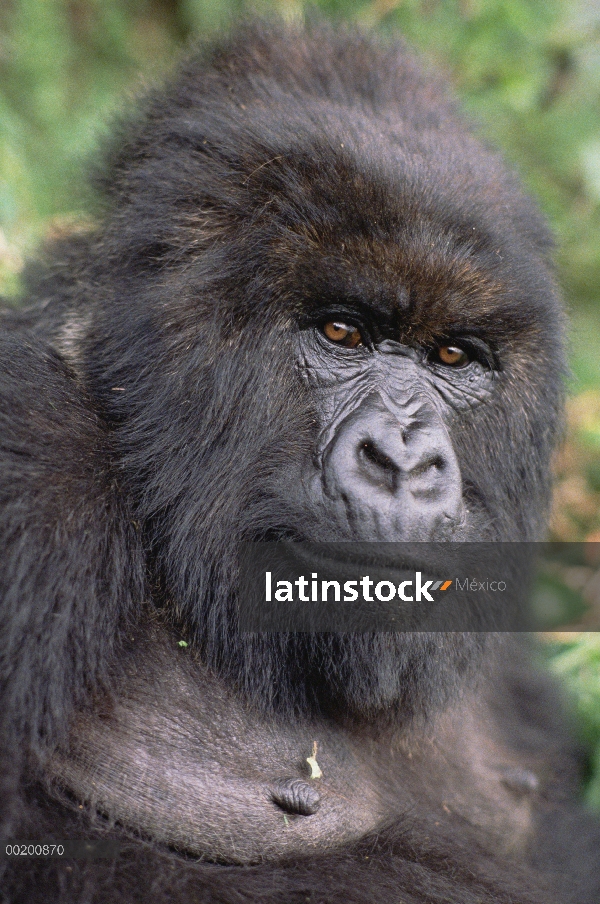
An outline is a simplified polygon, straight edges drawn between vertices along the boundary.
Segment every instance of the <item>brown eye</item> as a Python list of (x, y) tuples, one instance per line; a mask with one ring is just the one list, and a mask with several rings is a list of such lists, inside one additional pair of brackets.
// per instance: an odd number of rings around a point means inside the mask
[(329, 321), (323, 325), (323, 333), (330, 341), (348, 348), (354, 348), (362, 343), (362, 337), (360, 332), (355, 326), (346, 324), (338, 321)]
[(464, 367), (470, 362), (470, 358), (465, 351), (458, 347), (452, 346), (441, 346), (436, 349), (436, 354), (439, 362), (447, 366), (456, 367)]

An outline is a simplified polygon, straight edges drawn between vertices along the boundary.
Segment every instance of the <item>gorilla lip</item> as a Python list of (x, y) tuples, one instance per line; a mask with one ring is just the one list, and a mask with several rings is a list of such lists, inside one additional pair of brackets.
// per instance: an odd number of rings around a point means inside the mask
[[(414, 547), (420, 544), (399, 544), (379, 542), (338, 542), (317, 544), (305, 541), (281, 541), (281, 546), (285, 548), (293, 559), (306, 562), (313, 570), (320, 568), (327, 569), (350, 567), (354, 569), (361, 568), (381, 568), (402, 576), (420, 571), (427, 574), (428, 579), (445, 581), (446, 577), (442, 570), (436, 571), (430, 560), (431, 556), (427, 556), (428, 561), (424, 561), (422, 556), (414, 555), (420, 551)], [(432, 551), (435, 544), (428, 543), (428, 552)], [(401, 564), (399, 564), (399, 550), (402, 546)]]
[(346, 633), (354, 631), (410, 632), (419, 631), (515, 631), (543, 629), (550, 623), (550, 613), (534, 611), (525, 598), (538, 566), (555, 555), (545, 544), (480, 542), (474, 543), (429, 542), (415, 543), (315, 543), (287, 541), (276, 543), (242, 543), (239, 549), (239, 587), (236, 597), (241, 631), (297, 631)]
[[(304, 562), (311, 573), (320, 569), (330, 575), (332, 581), (336, 572), (352, 571), (351, 579), (359, 582), (364, 578), (368, 578), (367, 569), (378, 569), (385, 573), (385, 580), (399, 584), (415, 580), (416, 574), (425, 575), (425, 581), (432, 589), (449, 588), (447, 569), (442, 567), (437, 569), (431, 563), (407, 554), (403, 550), (400, 562), (398, 560), (398, 544), (366, 543), (313, 544), (284, 541), (282, 545), (292, 558), (300, 563)], [(362, 574), (357, 578), (353, 577), (359, 570)], [(341, 578), (342, 584), (349, 578)], [(400, 596), (406, 602), (413, 601)], [(372, 601), (366, 596), (365, 601)]]

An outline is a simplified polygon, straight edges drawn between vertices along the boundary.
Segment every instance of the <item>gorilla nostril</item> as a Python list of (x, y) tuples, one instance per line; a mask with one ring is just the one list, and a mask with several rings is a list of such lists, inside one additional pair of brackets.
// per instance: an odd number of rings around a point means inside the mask
[(436, 454), (428, 457), (417, 465), (411, 470), (411, 477), (419, 477), (424, 475), (431, 471), (436, 471), (442, 473), (446, 468), (446, 462), (442, 455)]
[(399, 473), (399, 468), (392, 459), (381, 451), (373, 441), (368, 440), (361, 443), (359, 450), (359, 454), (361, 458), (378, 469), (385, 472), (390, 475), (395, 475)]

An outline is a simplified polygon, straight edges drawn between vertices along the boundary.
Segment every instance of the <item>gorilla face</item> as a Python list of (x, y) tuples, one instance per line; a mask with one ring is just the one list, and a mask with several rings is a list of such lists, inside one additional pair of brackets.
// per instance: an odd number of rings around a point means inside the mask
[(490, 393), (494, 373), (483, 355), (492, 356), (481, 342), (478, 360), (470, 355), (473, 340), (443, 345), (428, 351), (385, 338), (376, 343), (367, 339), (366, 330), (348, 322), (348, 316), (327, 321), (321, 329), (302, 337), (302, 365), (321, 412), (319, 435), (315, 444), (313, 475), (307, 467), (300, 486), (309, 479), (309, 497), (322, 507), (325, 524), (334, 525), (338, 536), (351, 536), (359, 540), (384, 541), (458, 539), (467, 519), (459, 462), (451, 439), (452, 415), (457, 409), (474, 407)]

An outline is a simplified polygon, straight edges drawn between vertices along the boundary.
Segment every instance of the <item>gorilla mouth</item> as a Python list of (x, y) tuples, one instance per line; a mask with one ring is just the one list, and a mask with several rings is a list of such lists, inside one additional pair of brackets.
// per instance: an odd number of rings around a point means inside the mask
[(496, 631), (532, 630), (527, 595), (536, 562), (535, 544), (481, 542), (475, 543), (426, 543), (296, 542), (287, 540), (277, 543), (241, 544), (237, 600), (240, 631), (308, 632), (340, 634), (370, 632), (378, 633)]
[(400, 579), (419, 571), (433, 581), (445, 579), (446, 575), (442, 568), (431, 561), (432, 548), (439, 544), (423, 543), (363, 542), (359, 541), (315, 543), (308, 541), (287, 540), (282, 542), (282, 548), (293, 557), (324, 572), (336, 571), (374, 569), (392, 574)]
[(449, 588), (448, 571), (431, 564), (423, 550), (399, 550), (397, 544), (353, 543), (300, 543), (287, 540), (281, 543), (248, 545), (240, 550), (240, 579), (238, 595), (239, 624), (242, 631), (297, 632), (344, 634), (356, 632), (393, 632), (424, 630), (443, 600), (428, 591)]
[(373, 542), (335, 542), (319, 543), (286, 541), (281, 544), (282, 557), (302, 570), (304, 574), (316, 576), (317, 580), (332, 580), (342, 584), (349, 580), (359, 580), (367, 575), (374, 583), (385, 581), (397, 585), (414, 580), (417, 573), (421, 575), (423, 582), (440, 585), (447, 581), (450, 573), (448, 567), (444, 567), (443, 560), (435, 548), (438, 544), (381, 543)]

